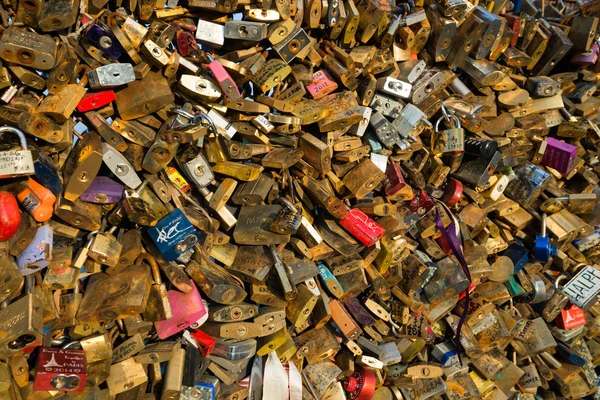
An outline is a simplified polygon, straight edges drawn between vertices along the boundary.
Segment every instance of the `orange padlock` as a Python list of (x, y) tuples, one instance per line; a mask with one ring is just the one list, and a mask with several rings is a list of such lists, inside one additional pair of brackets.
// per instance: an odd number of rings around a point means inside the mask
[(52, 217), (54, 205), (57, 197), (48, 189), (31, 178), (29, 178), (29, 185), (19, 193), (17, 197), (22, 205), (32, 216), (37, 222), (44, 222), (48, 220)]

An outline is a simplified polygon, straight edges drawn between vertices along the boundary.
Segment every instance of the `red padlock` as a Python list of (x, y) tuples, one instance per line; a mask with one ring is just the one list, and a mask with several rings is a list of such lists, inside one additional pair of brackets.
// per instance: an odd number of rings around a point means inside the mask
[(577, 328), (586, 324), (586, 320), (584, 311), (576, 305), (573, 305), (567, 309), (563, 309), (560, 314), (556, 320), (556, 325), (561, 329), (568, 330)]
[(459, 181), (453, 178), (450, 178), (447, 183), (444, 189), (444, 194), (442, 200), (445, 204), (451, 207), (457, 204), (461, 197), (463, 192), (463, 184)]
[(385, 184), (385, 191), (386, 195), (391, 196), (395, 194), (407, 185), (398, 164), (388, 164), (386, 168), (386, 174), (387, 180)]
[(340, 225), (366, 246), (370, 247), (376, 243), (385, 233), (385, 229), (378, 224), (357, 207), (349, 211), (340, 221)]
[(80, 112), (85, 112), (101, 108), (109, 104), (115, 100), (115, 93), (111, 90), (93, 93), (87, 92), (77, 106), (77, 110)]
[(422, 216), (429, 212), (429, 211), (435, 207), (434, 203), (428, 194), (423, 190), (421, 190), (419, 195), (415, 196), (411, 201), (409, 205), (412, 211), (416, 212), (418, 215)]
[(16, 233), (21, 222), (21, 217), (19, 207), (16, 198), (9, 192), (2, 191), (0, 194), (0, 241), (5, 241), (11, 238)]
[(83, 392), (87, 376), (86, 369), (87, 364), (85, 351), (81, 350), (77, 350), (42, 347), (38, 355), (36, 373), (33, 387), (35, 391), (52, 391)]
[(195, 340), (199, 350), (203, 357), (208, 357), (212, 352), (214, 348), (217, 340), (202, 331), (198, 329), (197, 330), (191, 331), (190, 334)]
[(376, 379), (374, 371), (362, 367), (361, 370), (356, 372), (344, 381), (344, 389), (348, 394), (348, 398), (354, 400), (370, 400), (373, 396), (376, 384)]
[(176, 43), (178, 51), (181, 56), (186, 57), (190, 54), (190, 41), (194, 40), (192, 34), (183, 30), (179, 30), (176, 34)]

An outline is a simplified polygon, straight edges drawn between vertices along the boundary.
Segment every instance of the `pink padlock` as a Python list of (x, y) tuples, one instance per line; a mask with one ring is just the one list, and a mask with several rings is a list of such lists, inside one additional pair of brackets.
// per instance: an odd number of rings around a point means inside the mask
[(209, 58), (210, 62), (208, 66), (226, 96), (234, 100), (241, 98), (241, 95), (238, 88), (236, 83), (218, 60), (216, 60), (211, 56), (208, 53), (207, 56)]
[(174, 290), (170, 290), (166, 293), (171, 306), (173, 317), (167, 320), (159, 321), (154, 322), (159, 339), (165, 339), (193, 325), (197, 328), (208, 319), (207, 309), (195, 284), (191, 281), (192, 291), (188, 294)]
[(317, 100), (331, 93), (337, 89), (338, 85), (329, 73), (325, 70), (318, 70), (313, 75), (312, 83), (306, 86), (306, 88), (314, 99)]

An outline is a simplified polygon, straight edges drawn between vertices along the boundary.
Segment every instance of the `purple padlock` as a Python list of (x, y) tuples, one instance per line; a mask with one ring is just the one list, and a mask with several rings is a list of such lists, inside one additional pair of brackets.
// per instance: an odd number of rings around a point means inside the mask
[(122, 56), (126, 52), (122, 46), (111, 31), (101, 23), (96, 23), (90, 27), (86, 33), (86, 35), (91, 44), (103, 51), (109, 57), (116, 60)]
[(543, 154), (541, 164), (554, 169), (561, 173), (565, 174), (569, 172), (573, 169), (577, 151), (577, 147), (554, 138), (548, 137), (546, 143), (546, 147)]
[(108, 177), (104, 176), (97, 176), (88, 188), (80, 197), (81, 201), (100, 204), (113, 204), (118, 202), (122, 199), (124, 191), (124, 186)]
[(571, 64), (582, 65), (591, 65), (595, 64), (598, 59), (599, 47), (597, 43), (594, 43), (589, 51), (579, 52), (574, 53), (571, 59)]

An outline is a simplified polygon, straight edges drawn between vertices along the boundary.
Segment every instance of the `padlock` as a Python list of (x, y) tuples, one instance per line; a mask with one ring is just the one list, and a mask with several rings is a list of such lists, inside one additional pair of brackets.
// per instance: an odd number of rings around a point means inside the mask
[(297, 205), (293, 204), (290, 200), (285, 197), (281, 197), (278, 201), (284, 204), (286, 206), (280, 210), (272, 221), (270, 228), (273, 232), (284, 234), (295, 234), (301, 222), (301, 211)]
[(7, 358), (23, 351), (30, 351), (42, 344), (42, 335), (43, 321), (42, 310), (38, 303), (39, 299), (32, 291), (34, 285), (32, 276), (26, 278), (26, 291), (25, 296), (13, 302), (0, 310), (0, 314), (2, 314), (4, 323), (2, 328), (7, 334), (0, 344), (0, 353), (3, 358)]
[(154, 226), (148, 229), (148, 233), (156, 245), (163, 256), (168, 261), (173, 261), (179, 257), (189, 249), (193, 247), (201, 238), (201, 237), (186, 217), (181, 210), (176, 210), (163, 218)]
[(34, 172), (34, 164), (32, 152), (28, 148), (23, 132), (16, 128), (4, 126), (6, 127), (0, 127), (0, 133), (15, 133), (19, 138), (20, 144), (23, 150), (0, 151), (0, 159), (2, 160), (0, 166), (0, 178), (23, 176), (32, 175)]
[(37, 365), (34, 383), (34, 390), (39, 391), (49, 391), (82, 392), (86, 384), (87, 372), (86, 370), (87, 364), (85, 352), (80, 350), (55, 348), (41, 347), (37, 361)]
[(107, 265), (110, 267), (115, 267), (119, 261), (122, 245), (118, 242), (113, 234), (116, 231), (117, 227), (113, 226), (106, 232), (99, 232), (94, 235), (86, 256), (102, 264)]
[(151, 287), (146, 308), (144, 312), (144, 319), (150, 321), (160, 321), (169, 319), (173, 317), (170, 304), (167, 295), (167, 291), (166, 287), (162, 282), (158, 265), (155, 259), (150, 254), (140, 254), (136, 260), (136, 264), (145, 261), (149, 264), (154, 281)]
[(154, 322), (158, 334), (161, 339), (169, 337), (189, 327), (198, 328), (208, 319), (208, 313), (196, 286), (192, 282), (192, 291), (186, 294), (178, 291), (170, 290), (166, 293), (173, 313), (172, 317), (168, 319)]
[[(464, 151), (465, 144), (464, 141), (464, 131), (461, 127), (460, 120), (454, 115), (450, 115), (446, 122), (450, 124), (451, 129), (446, 130), (439, 132), (439, 124), (444, 117), (440, 117), (436, 123), (435, 131), (432, 142), (432, 151), (437, 154), (454, 153), (458, 153)], [(454, 120), (454, 123), (450, 122)]]
[(39, 35), (34, 32), (19, 29), (15, 27), (6, 31), (0, 39), (0, 53), (2, 53), (2, 58), (6, 61), (42, 70), (51, 70), (55, 64), (56, 48), (56, 43), (49, 37), (45, 35)]
[(2, 191), (4, 192), (0, 192), (0, 198), (2, 206), (0, 209), (0, 218), (1, 230), (0, 241), (4, 242), (13, 237), (17, 232), (21, 223), (21, 214), (16, 199), (11, 193)]
[[(124, 269), (112, 277), (102, 273), (94, 274), (87, 286), (84, 296), (76, 318), (81, 322), (105, 321), (115, 319), (120, 319), (140, 314), (145, 310), (151, 285), (149, 269), (142, 265), (134, 265)], [(102, 304), (97, 303), (99, 298), (104, 298)], [(106, 288), (105, 284), (111, 285)]]
[(45, 222), (51, 218), (54, 204), (56, 198), (52, 192), (29, 177), (29, 185), (17, 195), (18, 199), (26, 210), (33, 216), (36, 221), (41, 222)]

